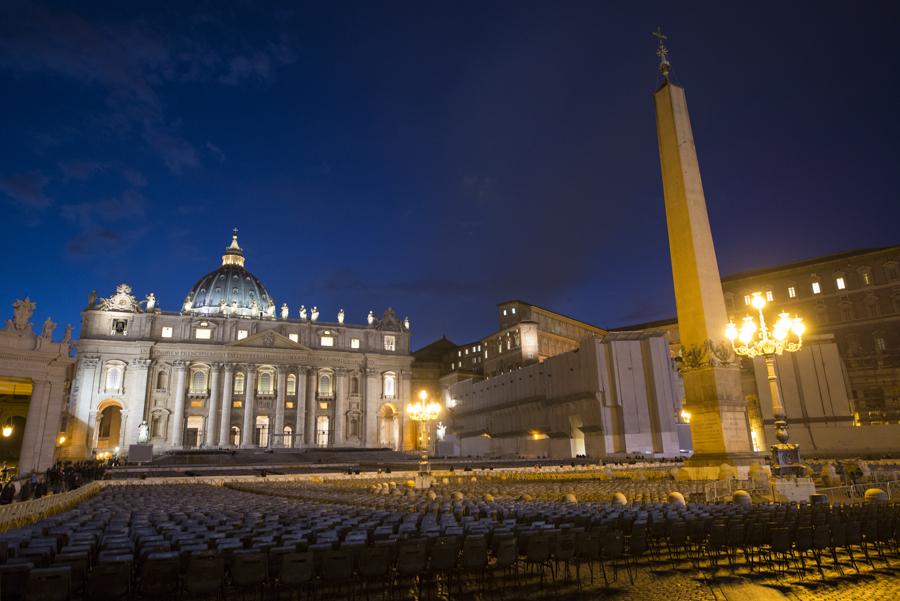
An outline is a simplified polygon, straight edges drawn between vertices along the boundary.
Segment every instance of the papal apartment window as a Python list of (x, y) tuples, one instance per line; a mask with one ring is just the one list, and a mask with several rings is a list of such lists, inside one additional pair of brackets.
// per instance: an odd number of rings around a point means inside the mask
[(793, 286), (789, 286), (788, 289), (788, 294), (789, 298), (796, 298), (797, 294), (796, 292), (796, 288)]
[(886, 342), (885, 338), (879, 336), (875, 338), (875, 346), (877, 351), (885, 351), (886, 349)]
[(896, 265), (888, 265), (884, 267), (888, 280), (895, 280), (900, 279), (900, 271)]
[(289, 338), (292, 342), (299, 343), (299, 335), (295, 333), (291, 333), (290, 335), (289, 333)]
[(458, 357), (461, 357), (462, 355), (462, 350), (459, 350), (458, 353)]
[(846, 287), (846, 285), (844, 277), (837, 277), (835, 280), (836, 288), (839, 290), (844, 290)]
[(360, 339), (358, 338), (351, 338), (351, 349), (359, 349), (360, 347)]
[(812, 293), (815, 294), (820, 294), (821, 292), (821, 287), (819, 282), (812, 282), (811, 287)]
[(112, 321), (111, 335), (127, 335), (127, 320), (116, 319)]
[(207, 340), (211, 339), (211, 329), (207, 328), (197, 328), (195, 331), (195, 338), (198, 339)]
[(514, 307), (512, 309), (511, 307), (511, 312), (514, 316), (516, 313), (516, 308)]
[(744, 304), (749, 306), (751, 302), (751, 294), (750, 296), (749, 294), (744, 296), (744, 301), (746, 303)]
[(384, 349), (388, 351), (394, 351), (396, 342), (395, 337), (390, 335), (384, 335)]
[(173, 336), (173, 327), (169, 326), (163, 326), (162, 328), (161, 337), (164, 338), (172, 338)]
[(872, 284), (871, 277), (871, 273), (868, 271), (864, 271), (863, 270), (862, 275), (863, 284), (868, 286)]
[(331, 336), (324, 336), (324, 335), (320, 337), (320, 345), (324, 347), (333, 347), (334, 345), (334, 338)]
[(245, 377), (243, 373), (236, 373), (234, 377), (234, 392), (238, 394), (243, 394), (245, 387)]
[(240, 340), (247, 338), (248, 334), (248, 330), (244, 329), (239, 329), (237, 333), (237, 339)]
[(771, 302), (774, 301), (773, 291), (771, 290), (767, 290), (765, 294), (767, 301)]
[(508, 312), (507, 313), (507, 309), (504, 309), (503, 311), (503, 315), (506, 316), (507, 316)]

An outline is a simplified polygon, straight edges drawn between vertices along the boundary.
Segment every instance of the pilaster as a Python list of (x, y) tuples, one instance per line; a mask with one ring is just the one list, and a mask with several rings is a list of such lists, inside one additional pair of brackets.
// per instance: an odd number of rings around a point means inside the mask
[(210, 395), (207, 404), (207, 419), (205, 431), (206, 437), (205, 446), (211, 448), (215, 448), (219, 431), (217, 425), (217, 414), (220, 402), (221, 384), (222, 363), (212, 363), (210, 370)]
[(304, 427), (307, 401), (307, 382), (309, 369), (306, 367), (299, 367), (297, 377), (297, 393), (295, 405), (296, 409), (295, 426), (293, 444), (294, 448), (300, 448), (304, 446), (306, 428)]
[(276, 367), (276, 390), (274, 426), (274, 430), (269, 435), (270, 446), (275, 446), (280, 447), (284, 446), (283, 438), (286, 385), (286, 368), (280, 365)]
[(231, 414), (233, 399), (234, 365), (227, 362), (224, 366), (224, 374), (223, 391), (221, 401), (221, 405), (219, 435), (219, 447), (228, 447), (232, 446), (230, 438), (231, 424)]
[(175, 378), (174, 403), (174, 407), (169, 435), (169, 447), (180, 450), (183, 446), (184, 416), (186, 389), (186, 370), (189, 363), (186, 361), (175, 361), (173, 364)]
[(242, 405), (243, 411), (243, 426), (241, 434), (241, 448), (254, 448), (253, 436), (255, 431), (255, 418), (254, 411), (256, 387), (256, 365), (248, 365), (245, 378), (245, 399)]

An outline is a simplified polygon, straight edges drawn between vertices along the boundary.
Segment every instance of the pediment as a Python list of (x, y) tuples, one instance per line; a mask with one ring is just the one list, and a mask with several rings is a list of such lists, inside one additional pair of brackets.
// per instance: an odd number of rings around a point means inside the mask
[(259, 332), (242, 340), (230, 344), (229, 346), (236, 347), (270, 348), (294, 350), (310, 350), (309, 348), (299, 343), (293, 341), (289, 338), (273, 330), (266, 330), (268, 331)]

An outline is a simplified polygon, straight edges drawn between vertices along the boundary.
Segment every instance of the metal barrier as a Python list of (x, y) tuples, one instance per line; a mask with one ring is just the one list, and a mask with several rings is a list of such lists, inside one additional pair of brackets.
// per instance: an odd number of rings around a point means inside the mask
[(889, 500), (900, 498), (900, 480), (894, 480), (883, 482), (857, 483), (852, 485), (817, 489), (817, 494), (825, 494), (828, 498), (829, 504), (840, 503), (851, 503), (860, 502), (864, 500), (866, 490), (873, 488), (880, 488), (886, 492)]

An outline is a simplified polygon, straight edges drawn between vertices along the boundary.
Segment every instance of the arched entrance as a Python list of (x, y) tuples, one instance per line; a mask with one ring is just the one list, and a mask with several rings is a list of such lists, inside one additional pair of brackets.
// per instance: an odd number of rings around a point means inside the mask
[(25, 428), (33, 387), (30, 379), (5, 377), (0, 380), (0, 460), (10, 467), (18, 465), (20, 457)]
[(316, 423), (316, 445), (319, 447), (327, 447), (329, 443), (329, 426), (330, 424), (328, 416), (317, 416)]
[(397, 411), (392, 403), (385, 403), (379, 412), (378, 419), (379, 446), (386, 448), (390, 448), (393, 450), (399, 450), (400, 436), (400, 426)]
[(119, 446), (121, 425), (122, 425), (121, 405), (116, 401), (106, 401), (100, 404), (100, 408), (97, 418), (96, 441), (94, 448), (98, 451), (112, 451)]

